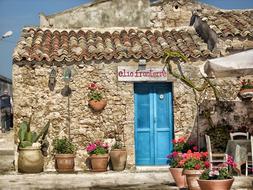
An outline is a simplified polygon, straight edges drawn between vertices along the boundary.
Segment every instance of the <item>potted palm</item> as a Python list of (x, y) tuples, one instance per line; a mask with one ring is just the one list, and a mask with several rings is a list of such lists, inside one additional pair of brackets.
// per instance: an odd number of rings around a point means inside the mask
[(217, 168), (209, 169), (205, 170), (197, 181), (201, 189), (202, 190), (218, 190), (216, 189), (223, 190), (230, 190), (231, 187), (233, 183), (234, 179), (232, 175), (233, 170), (236, 166), (231, 156), (228, 156), (227, 161), (228, 162), (218, 165), (218, 167)]
[(121, 171), (125, 169), (127, 158), (127, 153), (126, 148), (123, 144), (122, 142), (116, 141), (114, 145), (112, 147), (110, 153), (110, 158), (112, 165), (112, 169), (116, 171)]
[(97, 140), (94, 142), (89, 144), (86, 148), (87, 152), (90, 156), (89, 157), (91, 164), (91, 170), (97, 172), (102, 172), (107, 171), (108, 161), (109, 160), (108, 149), (109, 148), (108, 144), (101, 141), (101, 140)]
[(97, 83), (94, 82), (88, 85), (89, 92), (88, 95), (89, 99), (89, 103), (88, 103), (91, 108), (95, 111), (100, 111), (104, 109), (107, 104), (107, 102), (104, 98), (103, 100), (103, 90), (104, 90), (102, 86), (98, 86)]
[(65, 137), (61, 139), (56, 139), (53, 141), (53, 145), (55, 154), (55, 167), (56, 171), (61, 173), (66, 172), (74, 172), (75, 162), (74, 163), (75, 153), (75, 146), (70, 140)]
[(22, 173), (38, 173), (43, 171), (44, 164), (44, 160), (43, 156), (47, 156), (48, 140), (47, 142), (46, 137), (50, 124), (50, 120), (42, 129), (39, 134), (38, 134), (30, 129), (31, 117), (29, 121), (30, 122), (23, 121), (20, 125), (18, 133), (19, 140), (18, 149), (19, 154), (18, 157), (18, 171)]

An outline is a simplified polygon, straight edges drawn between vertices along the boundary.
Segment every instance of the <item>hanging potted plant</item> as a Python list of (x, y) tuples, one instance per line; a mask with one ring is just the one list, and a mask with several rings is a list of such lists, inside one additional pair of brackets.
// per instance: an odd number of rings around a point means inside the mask
[(107, 104), (107, 102), (104, 98), (103, 100), (103, 92), (104, 90), (102, 86), (98, 86), (96, 82), (92, 82), (94, 83), (90, 83), (88, 86), (89, 91), (88, 95), (89, 99), (89, 106), (95, 111), (100, 111), (104, 109)]
[(127, 153), (126, 148), (123, 144), (122, 142), (116, 141), (114, 145), (112, 147), (110, 153), (110, 158), (112, 165), (112, 169), (115, 171), (121, 171), (125, 169), (127, 158)]
[(18, 133), (19, 140), (18, 149), (19, 154), (18, 157), (18, 171), (22, 173), (36, 173), (43, 172), (44, 163), (44, 159), (43, 156), (47, 156), (48, 141), (45, 139), (50, 125), (49, 121), (45, 126), (40, 132), (38, 135), (36, 132), (30, 130), (31, 117), (29, 122), (23, 121), (20, 125), (20, 127)]
[(109, 161), (108, 148), (109, 148), (108, 144), (103, 142), (99, 140), (97, 140), (93, 143), (90, 143), (86, 148), (87, 151), (90, 156), (89, 158), (91, 163), (91, 170), (97, 172), (102, 172), (107, 171), (108, 161)]
[(188, 150), (186, 154), (185, 152), (182, 156), (184, 158), (180, 161), (183, 166), (183, 174), (186, 175), (186, 179), (188, 187), (189, 190), (200, 190), (197, 180), (204, 171), (204, 169), (206, 169), (210, 167), (210, 163), (207, 160), (208, 153), (206, 152), (193, 152), (190, 150)]
[(75, 146), (70, 140), (65, 137), (61, 139), (56, 139), (53, 141), (53, 145), (54, 149), (53, 150), (55, 153), (55, 167), (56, 171), (61, 173), (66, 172), (74, 172), (75, 162), (74, 163), (75, 153)]
[(246, 80), (244, 79), (241, 83), (242, 85), (238, 94), (238, 97), (242, 100), (251, 100), (251, 99), (253, 96), (253, 84), (251, 80), (250, 79)]
[(183, 168), (184, 166), (182, 161), (183, 159), (183, 153), (185, 153), (189, 150), (191, 150), (194, 152), (198, 150), (197, 146), (192, 143), (188, 143), (186, 140), (186, 137), (181, 137), (177, 139), (173, 139), (172, 142), (174, 146), (173, 148), (173, 152), (167, 156), (170, 167), (169, 169), (174, 180), (175, 180), (177, 187), (182, 188), (183, 188), (187, 187), (186, 178), (185, 174), (184, 176), (183, 173)]
[(216, 189), (223, 190), (230, 190), (231, 187), (233, 183), (234, 179), (232, 175), (233, 170), (236, 166), (231, 156), (228, 156), (227, 162), (225, 163), (220, 164), (217, 168), (209, 169), (205, 170), (197, 181), (201, 189), (202, 190), (218, 190)]

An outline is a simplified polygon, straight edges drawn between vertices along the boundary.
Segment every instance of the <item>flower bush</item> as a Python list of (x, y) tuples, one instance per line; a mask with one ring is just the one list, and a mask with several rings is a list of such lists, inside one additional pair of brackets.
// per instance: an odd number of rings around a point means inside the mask
[(88, 85), (89, 92), (88, 94), (89, 100), (94, 100), (99, 101), (103, 99), (103, 90), (104, 90), (102, 86), (97, 85), (97, 83), (95, 82), (93, 82)]
[(205, 170), (200, 177), (200, 179), (207, 180), (219, 180), (228, 179), (232, 179), (232, 174), (233, 170), (236, 166), (236, 165), (232, 157), (230, 156), (228, 156), (226, 163), (219, 164), (217, 168), (209, 169)]
[(182, 136), (184, 137), (181, 137), (177, 139), (173, 139), (172, 142), (174, 146), (174, 151), (179, 152), (185, 153), (189, 150), (191, 150), (195, 152), (198, 150), (198, 147), (194, 144), (191, 142), (188, 143), (186, 140), (186, 137)]
[(183, 167), (184, 169), (191, 170), (199, 170), (206, 169), (210, 167), (210, 163), (207, 160), (208, 152), (193, 152), (190, 150), (188, 150), (187, 153), (182, 154), (182, 160), (180, 160), (179, 165)]
[(90, 143), (86, 148), (87, 151), (89, 155), (96, 154), (96, 155), (107, 154), (108, 152), (108, 148), (109, 148), (108, 144), (103, 142), (99, 140), (96, 140), (94, 143)]
[(247, 80), (243, 79), (242, 83), (241, 81), (241, 86), (240, 90), (247, 89), (253, 89), (253, 82), (249, 79)]
[(173, 139), (172, 142), (174, 146), (173, 148), (173, 152), (167, 156), (168, 160), (168, 162), (172, 168), (183, 168), (183, 165), (181, 164), (180, 163), (183, 158), (183, 153), (185, 153), (189, 150), (193, 151), (191, 152), (196, 152), (198, 149), (198, 147), (194, 144), (190, 142), (189, 143), (186, 141), (186, 137), (181, 137), (177, 139)]

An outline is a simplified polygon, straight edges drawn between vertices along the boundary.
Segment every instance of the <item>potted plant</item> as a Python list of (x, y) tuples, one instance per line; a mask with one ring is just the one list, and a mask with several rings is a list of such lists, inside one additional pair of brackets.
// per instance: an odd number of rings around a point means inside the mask
[(218, 165), (218, 167), (217, 168), (209, 169), (205, 170), (201, 175), (199, 179), (197, 180), (201, 190), (218, 190), (216, 189), (223, 190), (230, 190), (231, 187), (233, 183), (234, 179), (232, 175), (233, 170), (236, 166), (231, 156), (228, 156), (227, 161), (228, 162)]
[(110, 153), (110, 158), (112, 165), (112, 169), (116, 171), (121, 171), (125, 169), (127, 158), (127, 153), (126, 148), (123, 144), (122, 142), (116, 141), (114, 145), (112, 147)]
[(245, 79), (240, 83), (242, 84), (240, 90), (238, 94), (239, 98), (243, 100), (251, 100), (251, 99), (253, 96), (253, 83), (250, 79), (246, 80)]
[(183, 166), (183, 174), (185, 174), (188, 187), (189, 190), (196, 190), (200, 189), (200, 188), (197, 181), (198, 177), (205, 171), (203, 170), (210, 167), (210, 163), (207, 160), (208, 152), (193, 152), (190, 150), (188, 150), (186, 154), (185, 152), (182, 156), (183, 158), (180, 162)]
[(101, 141), (101, 140), (97, 140), (93, 143), (90, 143), (86, 148), (87, 151), (90, 156), (89, 158), (91, 163), (91, 170), (97, 172), (102, 172), (107, 171), (108, 161), (109, 160), (108, 149), (109, 148), (108, 144)]
[(98, 86), (97, 83), (93, 82), (94, 83), (90, 83), (88, 86), (89, 91), (88, 95), (89, 99), (89, 106), (95, 111), (100, 111), (104, 109), (107, 104), (107, 102), (104, 98), (103, 100), (103, 90), (104, 90), (102, 86)]
[(55, 139), (53, 142), (53, 147), (54, 147), (53, 151), (56, 153), (54, 157), (55, 157), (55, 167), (56, 171), (61, 173), (66, 172), (74, 172), (75, 162), (74, 163), (75, 153), (75, 146), (70, 140), (65, 137), (60, 139)]
[(186, 140), (186, 137), (180, 137), (180, 138), (172, 140), (173, 146), (173, 152), (167, 156), (170, 167), (169, 169), (174, 180), (175, 180), (176, 184), (179, 188), (183, 188), (187, 187), (186, 178), (184, 174), (183, 176), (183, 163), (180, 161), (184, 158), (181, 156), (189, 150), (192, 150), (193, 152), (198, 150), (198, 147), (192, 143), (188, 143)]
[(20, 125), (20, 127), (18, 133), (19, 140), (18, 149), (19, 154), (18, 157), (18, 171), (22, 173), (38, 173), (43, 171), (44, 163), (43, 155), (44, 156), (48, 155), (47, 154), (48, 143), (45, 138), (48, 132), (49, 127), (50, 125), (50, 121), (46, 124), (44, 128), (41, 130), (39, 134), (38, 134), (30, 129), (31, 117), (29, 121), (30, 122), (23, 121)]

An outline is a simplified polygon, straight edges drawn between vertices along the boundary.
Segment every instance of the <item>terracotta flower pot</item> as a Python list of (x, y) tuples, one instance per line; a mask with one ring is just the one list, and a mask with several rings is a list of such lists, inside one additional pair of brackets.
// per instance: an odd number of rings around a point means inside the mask
[(112, 164), (112, 166), (113, 170), (117, 171), (121, 171), (125, 169), (127, 158), (127, 153), (125, 149), (115, 149), (110, 151), (110, 157)]
[(239, 98), (244, 101), (250, 101), (253, 96), (253, 89), (243, 89), (239, 91)]
[(186, 179), (188, 187), (189, 190), (200, 190), (200, 188), (198, 184), (197, 179), (199, 179), (200, 175), (205, 171), (203, 170), (184, 170), (183, 173), (184, 174), (186, 175)]
[(100, 111), (104, 109), (107, 104), (107, 101), (105, 100), (95, 101), (97, 100), (90, 100), (89, 102), (89, 106), (95, 111)]
[(108, 162), (109, 158), (109, 155), (108, 154), (100, 155), (92, 154), (90, 157), (92, 171), (97, 172), (103, 172), (107, 171)]
[(22, 173), (36, 173), (43, 172), (44, 162), (44, 160), (40, 148), (28, 147), (24, 148), (20, 148), (19, 152), (18, 161), (18, 171)]
[(199, 185), (201, 189), (202, 190), (230, 190), (231, 187), (233, 183), (234, 179), (217, 180), (203, 180), (199, 179), (197, 180)]
[(56, 171), (60, 173), (69, 172), (74, 172), (75, 163), (74, 161), (75, 155), (73, 154), (56, 154), (55, 157), (55, 167)]
[(169, 169), (174, 180), (178, 188), (186, 188), (187, 186), (186, 177), (187, 176), (183, 175), (183, 168), (169, 168)]

